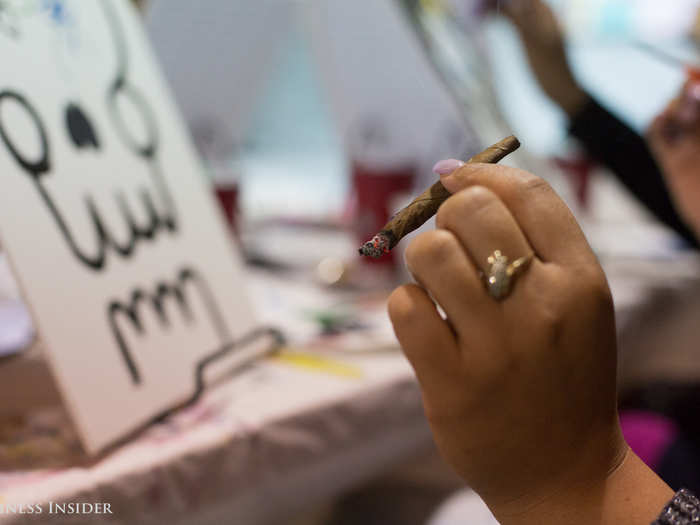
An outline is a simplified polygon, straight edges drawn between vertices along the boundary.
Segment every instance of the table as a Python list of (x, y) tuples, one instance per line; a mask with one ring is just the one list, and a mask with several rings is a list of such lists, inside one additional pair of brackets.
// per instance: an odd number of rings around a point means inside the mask
[[(68, 417), (60, 407), (45, 407), (30, 424), (40, 436), (30, 435), (29, 454), (33, 447), (54, 447), (56, 456), (70, 458), (59, 468), (0, 473), (0, 504), (42, 503), (42, 515), (0, 515), (0, 523), (54, 523), (58, 515), (49, 514), (48, 502), (108, 502), (115, 514), (70, 516), (70, 523), (281, 523), (294, 513), (317, 505), (384, 471), (432, 443), (423, 415), (420, 395), (411, 370), (396, 345), (376, 344), (375, 350), (301, 350), (292, 348), (257, 362), (209, 391), (194, 405), (145, 430), (139, 437), (88, 464), (77, 452), (77, 442)], [(263, 322), (284, 316), (286, 323), (295, 322), (280, 303), (280, 295), (301, 304), (303, 286), (273, 276), (254, 271), (250, 280), (258, 303), (273, 300), (277, 308), (264, 307)], [(305, 302), (320, 305), (323, 299), (308, 292)], [(303, 337), (304, 325), (296, 320), (295, 340)]]
[[(18, 504), (24, 502), (107, 502), (115, 513), (110, 515), (70, 516), (70, 523), (230, 523), (253, 524), (282, 523), (293, 513), (330, 499), (405, 460), (430, 444), (430, 434), (422, 412), (420, 395), (411, 370), (397, 348), (378, 344), (380, 350), (289, 350), (275, 357), (260, 361), (210, 391), (195, 405), (144, 431), (139, 437), (91, 463), (83, 464), (76, 458), (67, 468), (0, 473), (0, 502)], [(616, 301), (620, 333), (623, 341), (631, 342), (630, 331), (645, 340), (638, 321), (649, 311), (654, 312), (659, 298), (678, 297), (698, 287), (700, 268), (696, 255), (674, 260), (603, 259)], [(265, 323), (280, 319), (295, 323), (279, 302), (280, 294), (303, 303), (303, 286), (291, 282), (284, 293), (284, 278), (255, 272), (251, 279), (257, 300), (274, 299), (279, 306), (262, 312)], [(63, 429), (64, 452), (70, 452), (71, 434), (66, 416), (55, 410), (34, 424), (41, 429)], [(42, 515), (0, 516), (0, 523), (55, 523), (56, 515), (47, 515), (48, 506)], [(634, 356), (633, 343), (622, 346), (622, 363)], [(309, 305), (319, 301), (307, 297)], [(697, 363), (692, 369), (700, 377)]]
[[(136, 523), (279, 523), (292, 513), (321, 502), (378, 473), (430, 442), (429, 431), (423, 419), (418, 391), (408, 367), (398, 355), (375, 355), (343, 359), (336, 376), (294, 364), (291, 356), (263, 361), (209, 392), (196, 405), (147, 430), (143, 435), (93, 464), (54, 471), (0, 475), (0, 490), (5, 502), (58, 501), (110, 502), (114, 516), (83, 516), (70, 523)], [(27, 522), (50, 523), (50, 516), (42, 513)], [(23, 523), (23, 519), (4, 516), (0, 523)]]

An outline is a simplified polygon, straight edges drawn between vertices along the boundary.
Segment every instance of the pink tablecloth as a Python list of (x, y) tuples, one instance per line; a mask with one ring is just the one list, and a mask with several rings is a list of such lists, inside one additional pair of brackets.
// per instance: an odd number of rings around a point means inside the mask
[[(41, 503), (42, 514), (0, 515), (0, 523), (57, 523), (60, 517), (68, 523), (200, 523), (282, 523), (292, 513), (319, 503), (380, 472), (431, 441), (423, 416), (418, 390), (410, 370), (399, 353), (317, 360), (297, 355), (262, 362), (206, 394), (200, 402), (163, 423), (152, 426), (143, 435), (90, 465), (54, 470), (39, 470), (0, 474), (0, 495), (4, 504)], [(49, 513), (49, 502), (109, 503), (114, 514), (61, 516)]]

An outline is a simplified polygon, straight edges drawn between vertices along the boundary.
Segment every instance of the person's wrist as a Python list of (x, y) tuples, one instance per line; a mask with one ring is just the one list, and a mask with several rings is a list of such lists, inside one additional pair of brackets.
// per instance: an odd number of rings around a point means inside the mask
[(623, 438), (618, 425), (591, 434), (586, 447), (576, 446), (576, 454), (571, 456), (565, 468), (562, 468), (558, 476), (547, 479), (538, 479), (538, 485), (530, 487), (519, 498), (498, 502), (486, 501), (501, 525), (521, 525), (559, 523), (588, 523), (587, 515), (590, 511), (594, 512), (601, 497), (601, 487), (605, 487), (610, 479), (615, 479), (616, 474), (626, 463), (629, 453), (629, 448)]
[(576, 115), (586, 103), (588, 95), (578, 83), (569, 65), (563, 45), (557, 47), (553, 50), (545, 51), (523, 39), (531, 68), (539, 84), (549, 98), (559, 106), (570, 118)]
[(631, 451), (626, 447), (616, 452), (618, 464), (612, 467), (609, 473), (593, 476), (583, 476), (578, 480), (574, 475), (571, 480), (560, 481), (558, 486), (550, 487), (550, 491), (539, 494), (507, 507), (498, 507), (493, 510), (501, 525), (544, 525), (564, 523), (602, 523), (592, 517), (599, 515), (605, 487), (610, 479), (614, 479), (619, 469), (623, 469)]
[(586, 104), (589, 98), (587, 94), (577, 83), (573, 82), (565, 85), (552, 96), (554, 102), (562, 109), (569, 119), (573, 119), (579, 114)]
[(673, 495), (673, 491), (635, 455), (623, 440), (621, 447), (613, 455), (616, 459), (611, 463), (612, 469), (605, 475), (591, 477), (568, 485), (564, 484), (538, 500), (513, 502), (506, 507), (496, 507), (491, 509), (501, 525), (544, 525), (566, 523), (607, 525), (646, 525), (653, 522)]

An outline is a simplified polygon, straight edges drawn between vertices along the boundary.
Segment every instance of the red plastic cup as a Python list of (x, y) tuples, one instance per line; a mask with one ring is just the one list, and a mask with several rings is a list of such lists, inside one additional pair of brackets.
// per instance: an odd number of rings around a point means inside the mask
[[(380, 231), (397, 209), (393, 209), (397, 203), (397, 199), (411, 191), (413, 187), (416, 171), (413, 163), (400, 164), (392, 166), (371, 167), (367, 164), (355, 160), (352, 164), (352, 185), (355, 198), (355, 208), (354, 229), (359, 247)], [(389, 253), (378, 259), (362, 258), (371, 264), (395, 265), (396, 261), (393, 254)]]
[(596, 166), (594, 161), (584, 155), (567, 158), (554, 157), (554, 162), (569, 178), (571, 184), (572, 184), (578, 205), (585, 210), (589, 208), (590, 202), (590, 183), (593, 172)]
[(218, 200), (223, 210), (227, 222), (234, 234), (238, 233), (239, 198), (239, 184), (236, 182), (232, 182), (228, 183), (217, 183), (215, 186), (215, 192)]

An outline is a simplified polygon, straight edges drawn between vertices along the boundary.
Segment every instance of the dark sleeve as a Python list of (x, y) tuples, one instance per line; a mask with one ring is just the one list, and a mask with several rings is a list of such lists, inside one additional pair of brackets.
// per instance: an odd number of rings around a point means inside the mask
[(676, 232), (692, 246), (697, 248), (698, 244), (693, 234), (685, 225), (675, 210), (660, 169), (656, 163), (646, 142), (643, 138), (590, 97), (584, 108), (572, 119), (569, 130), (571, 135), (580, 140), (590, 156), (595, 160), (609, 168), (626, 188), (663, 223)]
[(691, 525), (700, 523), (700, 502), (691, 492), (681, 488), (663, 510), (658, 519), (653, 522), (652, 525)]

